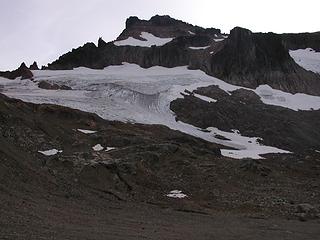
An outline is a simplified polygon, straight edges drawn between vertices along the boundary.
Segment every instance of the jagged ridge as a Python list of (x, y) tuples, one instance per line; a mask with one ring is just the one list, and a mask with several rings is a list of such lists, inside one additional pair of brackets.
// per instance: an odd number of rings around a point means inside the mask
[[(143, 47), (129, 46), (116, 46), (112, 42), (106, 43), (100, 38), (97, 45), (89, 43), (62, 56), (54, 62), (48, 65), (48, 69), (70, 69), (81, 66), (100, 69), (110, 65), (116, 65), (125, 62), (134, 63), (146, 68), (157, 65), (167, 67), (173, 67), (187, 65), (192, 69), (200, 69), (211, 75), (237, 85), (255, 88), (261, 84), (267, 84), (275, 88), (294, 93), (301, 92), (320, 96), (320, 76), (304, 69), (295, 63), (288, 53), (288, 49), (293, 43), (294, 35), (282, 35), (271, 33), (253, 33), (249, 30), (237, 27), (232, 30), (228, 39), (220, 42), (214, 41), (213, 36), (222, 36), (219, 29), (206, 29), (185, 23), (166, 16), (156, 16), (148, 20), (141, 20), (136, 17), (129, 17), (126, 22), (126, 28), (116, 40), (126, 39), (130, 36), (139, 39), (141, 31), (147, 31), (158, 37), (174, 37), (172, 41), (162, 46)], [(314, 47), (318, 41), (306, 41), (305, 43), (296, 45)], [(198, 50), (191, 50), (190, 47), (198, 47), (210, 46), (206, 49)], [(298, 42), (302, 41), (301, 36), (297, 35)]]

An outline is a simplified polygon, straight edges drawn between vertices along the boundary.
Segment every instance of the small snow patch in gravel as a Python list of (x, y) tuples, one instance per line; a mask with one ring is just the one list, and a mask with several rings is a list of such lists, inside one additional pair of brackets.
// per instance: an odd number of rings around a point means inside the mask
[(108, 147), (104, 150), (107, 152), (115, 149), (115, 147)]
[(98, 144), (94, 146), (91, 148), (95, 151), (101, 151), (105, 148), (100, 145), (102, 144)]
[(62, 153), (62, 150), (52, 149), (51, 150), (39, 151), (38, 152), (46, 156), (50, 156), (55, 155), (59, 153)]
[(85, 134), (92, 134), (97, 132), (97, 131), (82, 129), (78, 129), (76, 130)]
[(170, 192), (170, 193), (166, 195), (167, 197), (174, 198), (183, 198), (187, 197), (187, 195), (183, 193), (181, 192), (183, 191), (177, 190), (173, 190), (171, 191)]

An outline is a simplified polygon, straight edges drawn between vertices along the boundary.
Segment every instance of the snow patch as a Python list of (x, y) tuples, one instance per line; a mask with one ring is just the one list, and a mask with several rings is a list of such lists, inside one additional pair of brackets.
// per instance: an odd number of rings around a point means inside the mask
[(197, 47), (191, 47), (193, 46), (189, 47), (189, 49), (196, 50), (202, 50), (206, 49), (210, 47), (210, 44), (209, 46)]
[(305, 48), (307, 49), (289, 50), (289, 53), (292, 58), (293, 58), (296, 63), (305, 69), (308, 70), (312, 71), (316, 73), (320, 73), (320, 52), (317, 52), (311, 48)]
[(232, 129), (231, 132), (222, 131), (217, 128), (210, 127), (206, 129), (215, 135), (220, 135), (228, 139), (230, 139), (234, 148), (238, 148), (235, 150), (221, 149), (221, 154), (224, 156), (238, 159), (247, 158), (259, 159), (264, 158), (259, 155), (270, 153), (291, 153), (291, 152), (274, 147), (266, 146), (260, 144), (262, 139), (258, 137), (246, 137), (241, 135), (239, 130)]
[(83, 129), (78, 129), (76, 130), (85, 134), (92, 134), (98, 132), (96, 131), (89, 130)]
[(46, 156), (51, 156), (55, 155), (59, 153), (61, 153), (64, 151), (55, 149), (49, 149), (51, 150), (39, 151), (38, 152)]
[(194, 96), (200, 99), (209, 103), (213, 103), (218, 101), (217, 100), (209, 97), (205, 96), (195, 93), (193, 93), (193, 97)]
[(266, 104), (280, 106), (288, 108), (296, 111), (301, 110), (315, 110), (320, 109), (320, 97), (299, 93), (293, 94), (274, 89), (267, 85), (261, 85), (255, 89), (255, 93), (260, 96), (261, 100)]
[(115, 40), (114, 45), (119, 46), (133, 46), (146, 47), (150, 47), (153, 45), (158, 46), (162, 46), (166, 44), (171, 41), (172, 41), (173, 38), (161, 38), (157, 37), (150, 33), (146, 32), (141, 32), (140, 37), (143, 39), (145, 39), (145, 41), (133, 38), (134, 37), (130, 37), (124, 40), (116, 41)]
[(215, 42), (220, 42), (225, 40), (225, 38), (221, 38), (223, 39), (214, 39)]
[(113, 147), (106, 147), (105, 151), (107, 152), (113, 150), (117, 148)]
[(170, 193), (166, 195), (167, 197), (174, 198), (179, 198), (179, 199), (187, 197), (187, 195), (183, 193), (181, 192), (183, 191), (177, 190), (174, 190), (170, 191)]
[(189, 34), (194, 35), (195, 35), (195, 33), (191, 31), (188, 31)]
[(101, 144), (97, 144), (91, 148), (95, 151), (101, 151), (105, 148), (102, 146), (101, 145)]

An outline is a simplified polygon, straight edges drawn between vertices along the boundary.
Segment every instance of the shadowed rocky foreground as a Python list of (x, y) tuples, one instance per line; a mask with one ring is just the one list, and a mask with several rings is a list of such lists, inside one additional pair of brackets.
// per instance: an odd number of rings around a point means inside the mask
[[(238, 160), (225, 158), (220, 155), (220, 146), (156, 125), (128, 124), (103, 120), (95, 115), (59, 106), (27, 104), (1, 95), (0, 106), (0, 118), (1, 124), (0, 147), (0, 239), (235, 239), (316, 239), (319, 234), (318, 206), (319, 202), (319, 154), (315, 153), (306, 157), (295, 155), (271, 155), (265, 160)], [(187, 198), (170, 198), (165, 195), (176, 189), (186, 194)], [(46, 156), (38, 152), (55, 148), (63, 152), (50, 156)], [(115, 148), (108, 151), (95, 151), (92, 147), (98, 145)], [(88, 135), (76, 129), (85, 129), (95, 131)]]

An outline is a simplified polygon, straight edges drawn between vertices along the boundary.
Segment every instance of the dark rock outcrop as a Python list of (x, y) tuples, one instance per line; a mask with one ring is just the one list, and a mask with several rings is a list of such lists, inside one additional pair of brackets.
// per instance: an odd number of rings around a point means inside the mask
[(267, 84), (274, 88), (294, 93), (301, 92), (317, 95), (320, 95), (320, 76), (304, 69), (295, 63), (289, 54), (287, 49), (283, 46), (281, 36), (273, 33), (253, 33), (246, 29), (236, 27), (231, 31), (228, 39), (224, 41), (224, 45), (222, 49), (212, 56), (208, 63), (207, 72), (211, 75), (215, 76), (233, 84), (247, 87), (254, 88), (262, 84)]
[[(126, 22), (126, 28), (116, 40), (121, 40), (131, 37), (142, 40), (140, 36), (142, 31), (149, 32), (159, 37), (173, 37), (172, 41), (162, 46), (143, 47), (131, 46), (117, 46), (111, 42), (107, 43), (100, 38), (98, 42), (98, 47), (92, 43), (88, 43), (62, 56), (57, 60), (48, 65), (48, 69), (70, 69), (81, 66), (100, 69), (110, 65), (117, 65), (123, 62), (135, 63), (145, 68), (157, 65), (167, 67), (173, 67), (186, 65), (191, 69), (200, 69), (208, 74), (233, 84), (253, 88), (263, 84), (267, 84), (274, 88), (293, 93), (301, 92), (320, 96), (320, 76), (299, 66), (289, 55), (287, 47), (295, 41), (289, 39), (285, 40), (284, 35), (269, 33), (253, 33), (249, 30), (237, 27), (232, 30), (229, 37), (221, 42), (214, 39), (223, 37), (218, 29), (205, 29), (165, 16), (154, 16), (148, 21), (133, 17), (128, 18)], [(302, 47), (303, 38), (299, 35), (297, 40)], [(210, 46), (205, 49), (190, 49), (190, 47), (203, 47)], [(307, 40), (307, 46), (312, 41)]]
[(84, 45), (76, 49), (72, 49), (72, 51), (65, 54), (59, 57), (59, 59), (50, 64), (46, 67), (43, 69), (59, 70), (63, 69), (70, 70), (76, 67), (80, 67), (80, 66), (99, 69), (99, 68), (103, 68), (103, 65), (99, 65), (99, 59), (101, 58), (101, 54), (99, 51), (98, 47), (93, 43), (87, 43)]
[(19, 68), (13, 71), (0, 72), (0, 76), (6, 78), (10, 79), (14, 79), (18, 77), (21, 77), (21, 79), (33, 79), (33, 75), (31, 71), (29, 70), (25, 64), (26, 63), (22, 63)]
[(320, 52), (320, 32), (316, 32), (312, 33), (294, 33), (282, 34), (281, 37), (284, 45), (287, 49), (292, 50), (300, 49), (311, 48), (318, 52)]
[(282, 107), (264, 104), (260, 99), (260, 97), (250, 90), (240, 89), (233, 91), (231, 95), (225, 94), (225, 92), (215, 86), (208, 86), (210, 87), (199, 88), (196, 93), (218, 100), (216, 103), (209, 103), (193, 96), (192, 94), (184, 95), (184, 98), (180, 98), (173, 101), (170, 105), (171, 110), (175, 112), (178, 120), (185, 122), (204, 129), (213, 126), (225, 131), (231, 131), (231, 129), (238, 129), (242, 135), (252, 137), (261, 136), (264, 144), (295, 152), (303, 152), (312, 149), (320, 149), (320, 131), (314, 129), (320, 129), (320, 110), (314, 111), (296, 111)]
[(142, 20), (135, 16), (133, 17), (129, 17), (126, 21), (126, 27), (124, 31), (120, 35), (116, 40), (121, 40), (125, 39), (129, 37), (133, 37), (139, 39), (141, 32), (148, 32), (158, 37), (165, 38), (173, 38), (181, 36), (188, 36), (194, 34), (211, 36), (212, 38), (216, 35), (220, 35), (221, 33), (220, 29), (211, 28), (207, 29), (202, 28), (197, 26), (194, 26), (185, 22), (172, 18), (166, 15), (162, 16), (157, 15), (148, 20)]
[(101, 36), (98, 40), (98, 48), (102, 48), (106, 47), (107, 44), (102, 38)]
[(53, 84), (49, 83), (48, 82), (43, 80), (44, 81), (40, 81), (38, 85), (39, 88), (50, 90), (59, 90), (57, 89), (64, 90), (72, 90), (72, 88), (68, 86), (64, 85)]
[(39, 68), (36, 61), (34, 61), (33, 64), (30, 65), (29, 69), (32, 70), (39, 70)]

